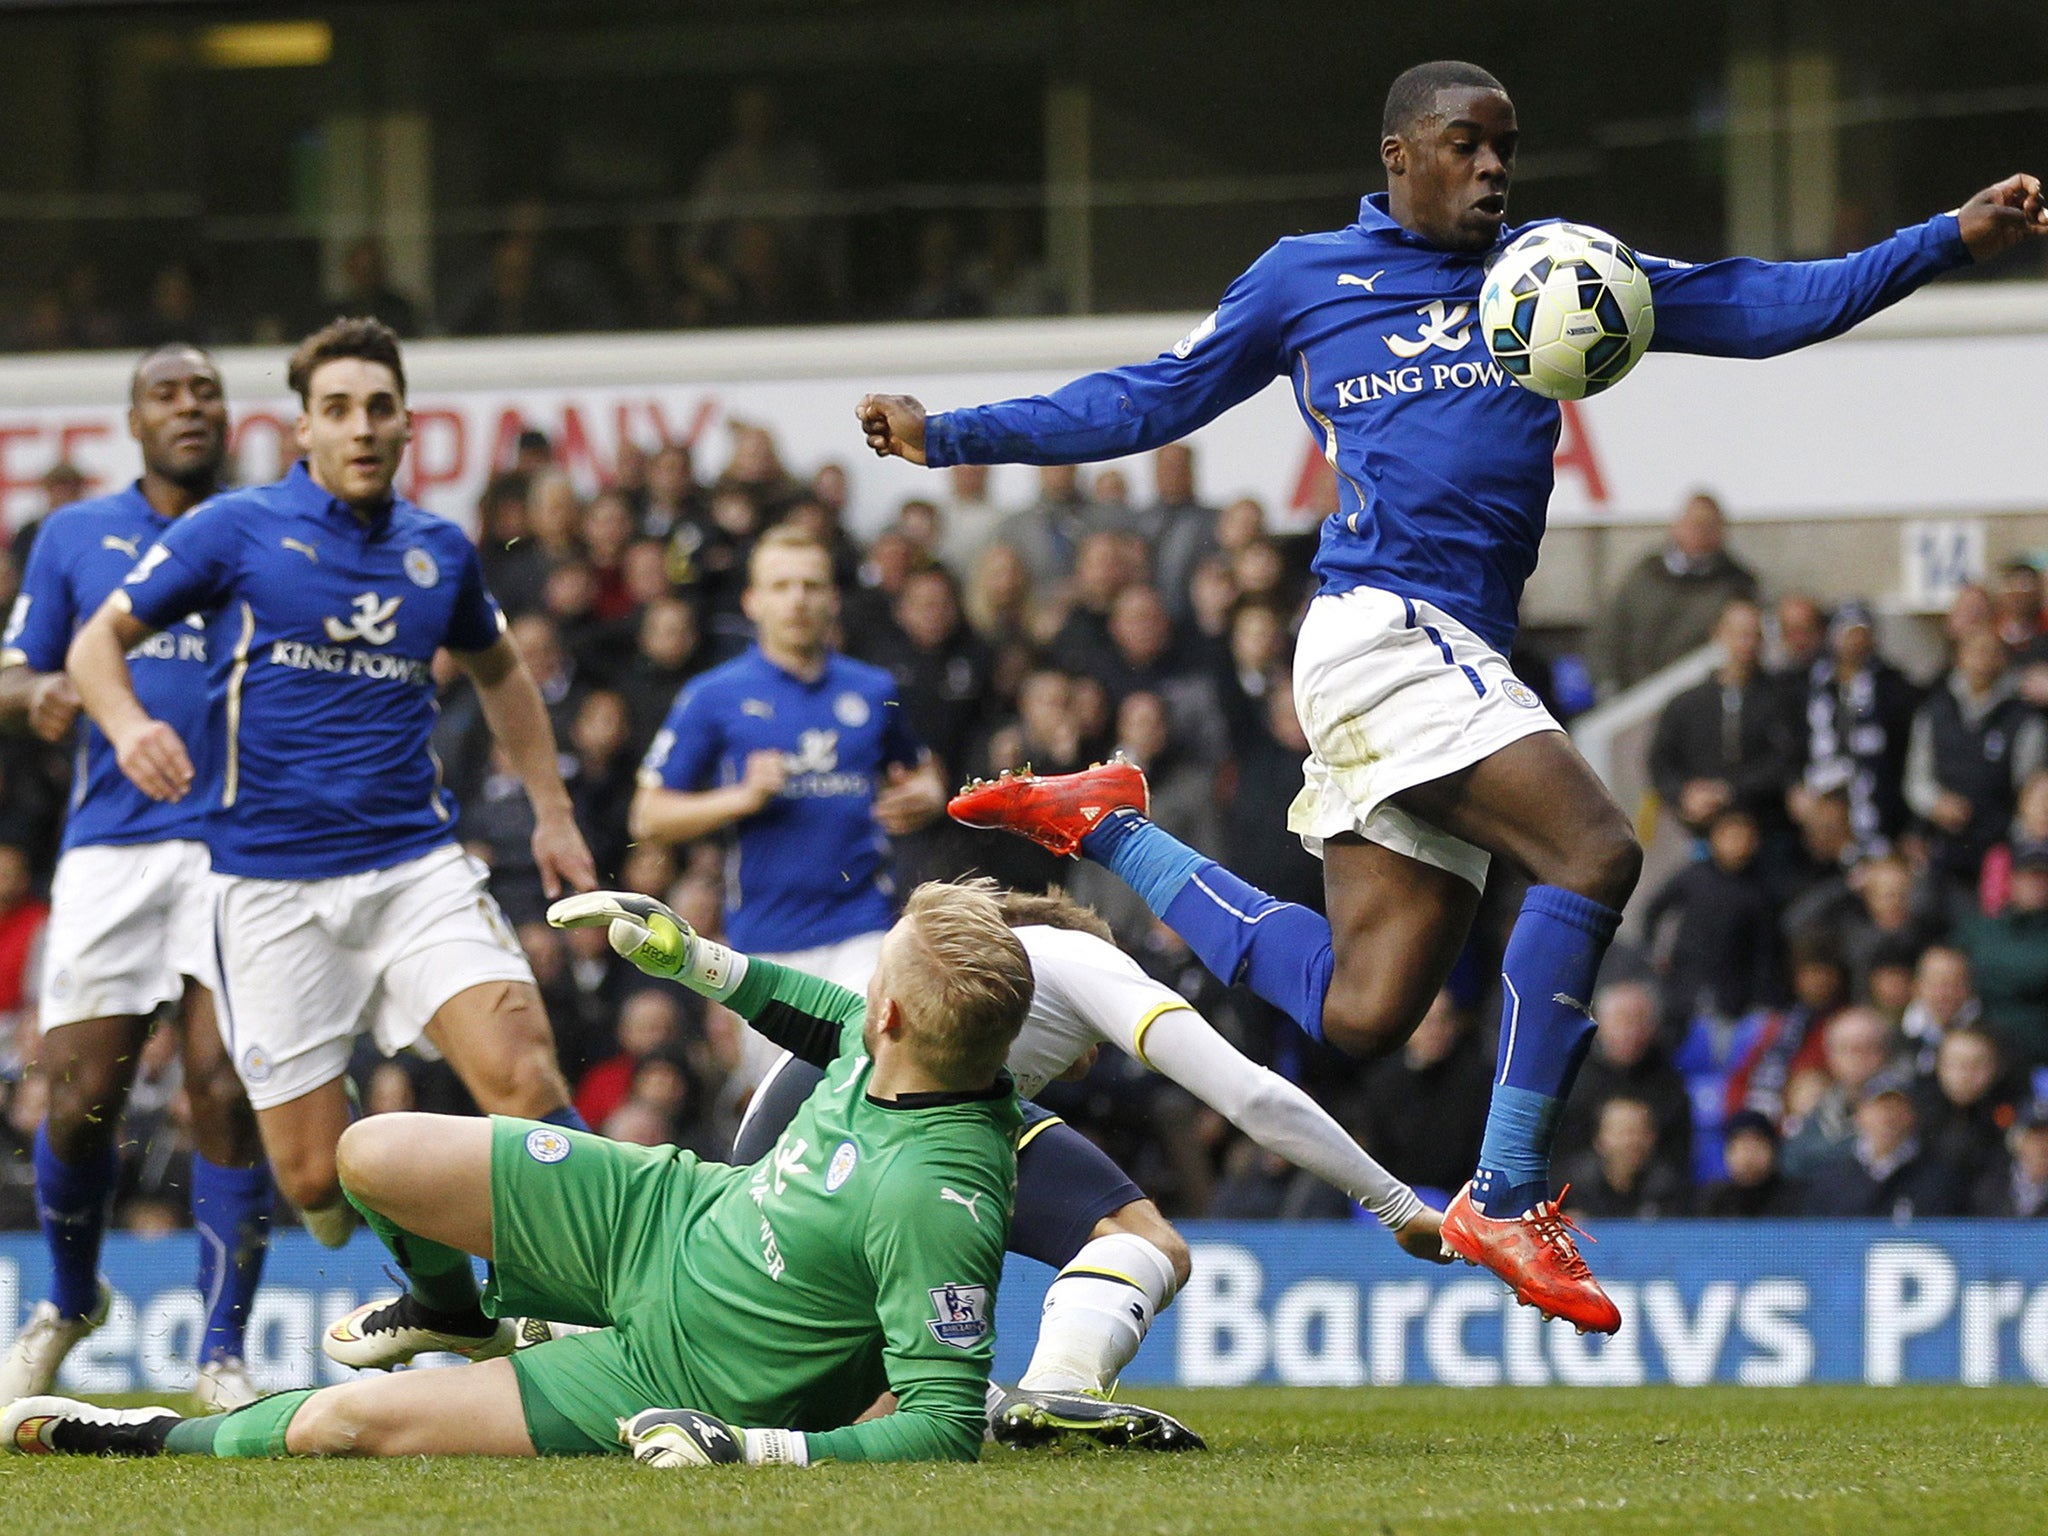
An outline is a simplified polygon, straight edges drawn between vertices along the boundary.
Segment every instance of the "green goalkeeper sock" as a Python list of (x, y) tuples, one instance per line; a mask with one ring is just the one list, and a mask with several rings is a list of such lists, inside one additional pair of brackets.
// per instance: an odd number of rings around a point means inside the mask
[(381, 1214), (371, 1209), (344, 1187), (344, 1194), (391, 1253), (408, 1280), (411, 1294), (425, 1309), (448, 1317), (467, 1318), (480, 1312), (481, 1298), (469, 1254), (408, 1232)]
[(209, 1455), (224, 1458), (270, 1458), (287, 1456), (286, 1437), (290, 1423), (299, 1409), (318, 1389), (301, 1389), (273, 1395), (225, 1415), (185, 1419), (170, 1427), (163, 1448), (166, 1454)]

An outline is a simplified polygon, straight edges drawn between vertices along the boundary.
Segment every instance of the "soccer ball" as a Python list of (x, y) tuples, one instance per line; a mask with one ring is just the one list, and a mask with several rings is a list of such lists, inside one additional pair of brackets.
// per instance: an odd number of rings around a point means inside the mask
[(1551, 400), (1576, 400), (1598, 393), (1623, 378), (1646, 351), (1654, 329), (1651, 283), (1631, 250), (1613, 236), (1590, 226), (1558, 222), (1535, 226), (1512, 241), (1491, 265), (1482, 288), (1478, 315), (1485, 341), (1494, 358), (1519, 384)]

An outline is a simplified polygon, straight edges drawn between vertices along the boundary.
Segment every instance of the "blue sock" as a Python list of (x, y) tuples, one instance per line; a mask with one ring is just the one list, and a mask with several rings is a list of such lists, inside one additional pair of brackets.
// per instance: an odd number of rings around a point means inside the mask
[(562, 1128), (591, 1133), (591, 1128), (576, 1109), (571, 1105), (566, 1105), (541, 1117), (542, 1122)]
[(1256, 995), (1284, 1011), (1313, 1039), (1322, 1040), (1322, 1011), (1333, 969), (1332, 933), (1326, 920), (1308, 908), (1278, 901), (1176, 839), (1133, 810), (1114, 812), (1082, 839), (1082, 852), (1124, 879), (1155, 914), (1183, 938), (1206, 967), (1226, 984), (1245, 983)]
[(98, 1304), (98, 1262), (109, 1202), (118, 1180), (118, 1157), (111, 1147), (98, 1157), (75, 1165), (60, 1160), (48, 1143), (45, 1127), (39, 1127), (34, 1135), (33, 1152), (40, 1222), (51, 1261), (51, 1299), (64, 1319), (87, 1317)]
[(1503, 957), (1503, 1017), (1498, 1067), (1473, 1188), (1473, 1200), (1483, 1213), (1496, 1218), (1519, 1215), (1549, 1197), (1549, 1155), (1565, 1102), (1595, 1033), (1589, 1005), (1600, 964), (1621, 922), (1621, 914), (1590, 899), (1556, 887), (1538, 885), (1529, 890)]
[(228, 1356), (242, 1358), (248, 1318), (267, 1255), (271, 1222), (272, 1190), (267, 1163), (243, 1169), (218, 1165), (195, 1153), (191, 1161), (191, 1210), (200, 1244), (198, 1286), (209, 1310), (199, 1358), (202, 1365)]

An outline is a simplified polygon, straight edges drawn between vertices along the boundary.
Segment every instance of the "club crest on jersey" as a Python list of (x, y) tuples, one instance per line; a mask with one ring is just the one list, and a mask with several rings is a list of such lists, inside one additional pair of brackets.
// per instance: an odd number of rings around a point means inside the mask
[(259, 1085), (267, 1081), (272, 1075), (273, 1067), (270, 1059), (260, 1046), (251, 1045), (243, 1054), (240, 1061), (241, 1076), (246, 1084)]
[(405, 575), (414, 585), (423, 589), (430, 589), (437, 585), (439, 578), (439, 569), (433, 558), (424, 548), (415, 545), (405, 552), (402, 562)]
[(352, 599), (352, 613), (347, 621), (331, 617), (324, 620), (324, 628), (329, 639), (337, 643), (360, 639), (371, 645), (386, 645), (396, 638), (398, 627), (395, 622), (395, 615), (403, 600), (402, 596), (382, 600), (375, 592), (364, 592)]
[(527, 1133), (524, 1144), (528, 1155), (534, 1160), (545, 1165), (557, 1164), (567, 1159), (572, 1149), (570, 1141), (560, 1131), (546, 1127), (537, 1127)]
[(926, 1324), (939, 1342), (964, 1350), (972, 1348), (982, 1341), (991, 1331), (988, 1287), (977, 1285), (948, 1284), (929, 1291), (937, 1316)]
[(828, 730), (807, 730), (800, 733), (797, 752), (784, 755), (787, 772), (792, 775), (833, 773), (837, 768), (837, 732)]
[(1518, 679), (1510, 678), (1501, 684), (1502, 693), (1511, 702), (1523, 708), (1534, 709), (1540, 707), (1540, 701), (1532, 689)]
[(840, 724), (851, 729), (865, 725), (871, 717), (871, 708), (867, 700), (856, 692), (842, 692), (834, 701), (833, 712)]
[(835, 1192), (846, 1183), (854, 1171), (858, 1160), (858, 1150), (852, 1141), (844, 1141), (837, 1147), (829, 1164), (824, 1184), (827, 1194)]

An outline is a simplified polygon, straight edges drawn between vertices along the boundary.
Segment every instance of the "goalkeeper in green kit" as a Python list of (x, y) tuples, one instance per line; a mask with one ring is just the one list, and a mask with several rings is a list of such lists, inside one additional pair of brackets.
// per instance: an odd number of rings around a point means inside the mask
[[(767, 1157), (748, 1169), (702, 1163), (685, 1150), (637, 1147), (529, 1121), (395, 1114), (359, 1121), (342, 1138), (339, 1164), (348, 1194), (407, 1274), (407, 1295), (360, 1308), (328, 1330), (326, 1353), (350, 1365), (394, 1367), (428, 1351), (454, 1350), (475, 1362), (275, 1395), (229, 1415), (192, 1421), (161, 1408), (110, 1410), (55, 1397), (25, 1399), (0, 1411), (0, 1451), (213, 1456), (633, 1453), (654, 1464), (975, 1459), (982, 1441), (994, 1302), (1014, 1195), (1018, 1104), (1003, 1062), (1032, 998), (1031, 965), (990, 894), (975, 885), (921, 886), (888, 936), (866, 997), (703, 940), (658, 902), (601, 891), (556, 903), (557, 925), (609, 924), (611, 945), (638, 965), (725, 1003), (776, 1041), (838, 1058)], [(521, 1313), (595, 1327), (512, 1354), (511, 1316)], [(896, 1395), (897, 1411), (856, 1423), (885, 1391)], [(478, 1291), (470, 1254), (491, 1260), (490, 1283)]]

